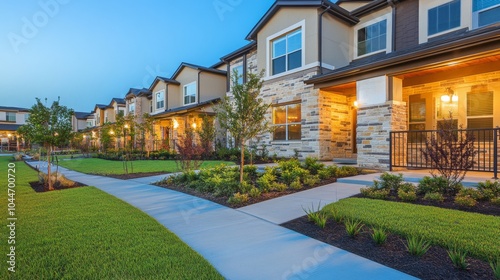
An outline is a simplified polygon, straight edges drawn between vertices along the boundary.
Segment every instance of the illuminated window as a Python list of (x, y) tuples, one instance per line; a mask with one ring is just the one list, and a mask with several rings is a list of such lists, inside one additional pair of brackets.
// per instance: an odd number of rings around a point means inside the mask
[(273, 108), (273, 120), (274, 130), (273, 139), (278, 141), (301, 140), (301, 104), (289, 104), (291, 105), (278, 106)]

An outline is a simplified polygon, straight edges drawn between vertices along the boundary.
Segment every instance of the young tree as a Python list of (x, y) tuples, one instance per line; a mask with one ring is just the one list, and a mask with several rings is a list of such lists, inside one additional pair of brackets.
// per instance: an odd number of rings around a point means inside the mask
[(72, 136), (72, 120), (73, 110), (59, 104), (59, 99), (53, 103), (50, 107), (45, 106), (37, 97), (36, 102), (30, 110), (30, 114), (26, 124), (21, 127), (18, 132), (23, 135), (23, 137), (33, 143), (38, 143), (42, 145), (47, 149), (48, 169), (48, 185), (46, 186), (47, 190), (53, 190), (53, 184), (51, 179), (51, 155), (53, 147), (57, 147), (68, 143)]
[(269, 123), (266, 117), (266, 111), (270, 108), (270, 104), (265, 104), (263, 100), (259, 95), (262, 85), (263, 70), (260, 74), (247, 73), (247, 82), (243, 84), (238, 83), (239, 74), (234, 70), (232, 77), (232, 98), (226, 96), (219, 105), (215, 108), (220, 125), (222, 128), (227, 130), (237, 141), (236, 145), (238, 145), (241, 153), (240, 176), (240, 182), (243, 182), (244, 156), (245, 143), (249, 140), (269, 130)]
[(202, 120), (202, 124), (200, 129), (196, 131), (198, 135), (199, 136), (202, 147), (204, 151), (205, 156), (209, 156), (212, 153), (213, 149), (214, 142), (216, 134), (216, 130), (214, 124), (214, 118), (205, 114), (201, 116)]
[(191, 171), (195, 170), (199, 168), (203, 162), (202, 155), (204, 151), (201, 145), (196, 144), (194, 132), (191, 128), (187, 128), (184, 134), (180, 136), (176, 144), (177, 148), (178, 154), (176, 158), (176, 165), (181, 168), (185, 172)]

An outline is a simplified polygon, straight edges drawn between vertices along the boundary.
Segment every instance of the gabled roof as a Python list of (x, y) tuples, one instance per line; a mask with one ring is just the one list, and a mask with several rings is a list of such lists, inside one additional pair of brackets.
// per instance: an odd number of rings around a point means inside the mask
[(153, 91), (152, 90), (156, 85), (158, 82), (162, 81), (168, 84), (180, 85), (181, 84), (177, 81), (172, 79), (159, 76), (157, 76), (149, 88), (149, 91)]
[(94, 112), (95, 111), (96, 111), (95, 109), (98, 108), (102, 110), (104, 110), (108, 108), (108, 105), (100, 104), (96, 104), (94, 108)]
[(125, 97), (126, 98), (130, 97), (130, 95), (133, 95), (134, 97), (141, 96), (147, 96), (152, 94), (150, 90), (145, 88), (140, 89), (134, 88), (130, 88)]
[(76, 112), (75, 110), (74, 114), (77, 120), (78, 119), (87, 119), (90, 115), (91, 117), (92, 113), (86, 112)]
[(243, 55), (244, 54), (249, 52), (254, 48), (255, 48), (257, 44), (256, 41), (252, 41), (252, 42), (230, 53), (221, 58), (222, 61), (228, 61)]
[(111, 102), (110, 102), (109, 106), (111, 106), (113, 102), (115, 102), (119, 105), (125, 105), (126, 103), (125, 99), (121, 98), (112, 98)]
[(0, 111), (14, 111), (25, 112), (29, 112), (29, 109), (17, 107), (1, 106), (0, 107)]
[(257, 34), (272, 18), (282, 7), (307, 7), (328, 8), (328, 13), (342, 20), (351, 25), (358, 23), (359, 19), (353, 16), (346, 10), (328, 0), (277, 0), (270, 8), (258, 22), (246, 37), (247, 40), (256, 40)]
[(215, 74), (222, 75), (226, 76), (228, 72), (212, 68), (205, 67), (193, 64), (182, 62), (184, 63), (181, 63), (177, 70), (175, 72), (171, 79), (175, 80), (175, 79), (184, 68), (187, 67), (197, 70), (208, 72)]

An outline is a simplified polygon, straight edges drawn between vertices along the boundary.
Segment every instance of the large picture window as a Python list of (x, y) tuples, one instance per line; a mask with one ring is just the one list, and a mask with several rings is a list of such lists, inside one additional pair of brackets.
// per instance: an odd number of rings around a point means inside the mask
[(295, 31), (291, 32), (272, 41), (272, 75), (280, 74), (281, 73), (298, 68), (302, 66), (302, 30), (300, 29)]
[(378, 22), (362, 28), (357, 31), (357, 46), (358, 56), (360, 56), (371, 53), (387, 49), (387, 20), (385, 19)]
[[(493, 128), (493, 92), (469, 92), (467, 95), (467, 129), (482, 129), (486, 128), (488, 129)], [(490, 131), (477, 131), (475, 136), (477, 140), (492, 140), (493, 136)]]
[(455, 0), (428, 10), (428, 36), (432, 35), (452, 29), (460, 26), (461, 8), (460, 0)]
[(274, 129), (273, 140), (280, 141), (301, 140), (301, 104), (291, 104), (289, 105), (277, 106), (273, 108), (273, 121)]
[(160, 109), (164, 108), (164, 95), (162, 91), (156, 93), (156, 109)]
[(184, 105), (188, 105), (191, 104), (196, 103), (196, 91), (197, 93), (196, 83), (190, 83), (192, 84), (185, 85), (184, 88)]

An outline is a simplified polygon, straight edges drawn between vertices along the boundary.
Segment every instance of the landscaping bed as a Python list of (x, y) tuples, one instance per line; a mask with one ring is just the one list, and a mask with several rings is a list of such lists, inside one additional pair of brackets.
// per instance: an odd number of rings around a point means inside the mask
[(361, 174), (361, 169), (353, 167), (326, 166), (313, 158), (307, 158), (302, 164), (296, 159), (277, 162), (276, 166), (266, 167), (263, 171), (252, 165), (244, 166), (243, 183), (239, 179), (239, 167), (231, 167), (222, 165), (207, 169), (203, 169), (199, 172), (189, 171), (178, 174), (156, 183), (158, 186), (175, 190), (201, 197), (232, 208), (237, 208), (274, 198), (298, 192), (336, 182), (337, 178)]
[(395, 234), (389, 234), (385, 245), (377, 246), (370, 236), (370, 229), (365, 227), (363, 231), (354, 239), (347, 235), (344, 224), (331, 221), (327, 223), (324, 229), (320, 228), (310, 221), (305, 216), (282, 224), (282, 226), (318, 240), (345, 250), (395, 269), (422, 279), (495, 279), (491, 268), (487, 262), (472, 258), (467, 258), (469, 265), (468, 270), (459, 270), (455, 268), (449, 258), (445, 249), (437, 246), (432, 246), (426, 254), (420, 258), (410, 255), (407, 251), (405, 245), (405, 239)]

